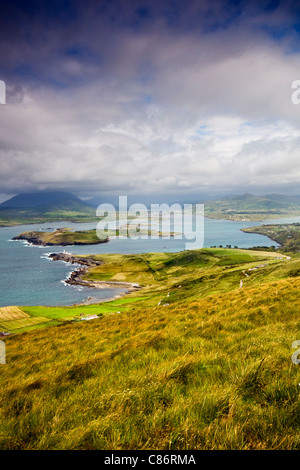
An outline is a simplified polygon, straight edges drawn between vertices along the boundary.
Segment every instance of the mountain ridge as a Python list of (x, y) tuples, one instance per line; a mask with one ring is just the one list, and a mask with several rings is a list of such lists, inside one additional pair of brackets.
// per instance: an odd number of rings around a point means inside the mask
[(92, 222), (96, 220), (96, 214), (94, 209), (76, 196), (71, 193), (62, 191), (40, 191), (42, 192), (21, 193), (0, 204), (0, 226), (8, 226), (35, 223), (52, 222), (62, 220), (76, 222)]
[(67, 201), (71, 205), (75, 203), (86, 207), (87, 208), (89, 207), (86, 203), (71, 193), (63, 191), (36, 191), (38, 192), (25, 193), (21, 193), (4, 202), (0, 204), (0, 209), (5, 208), (17, 209), (26, 208), (39, 208), (47, 210), (48, 206), (53, 207), (53, 206), (65, 204)]
[(231, 220), (262, 220), (275, 217), (278, 218), (283, 217), (300, 216), (300, 196), (292, 196), (277, 194), (269, 194), (261, 196), (258, 196), (248, 193), (243, 194), (217, 199), (212, 199), (205, 202), (205, 215), (212, 218), (225, 218)]

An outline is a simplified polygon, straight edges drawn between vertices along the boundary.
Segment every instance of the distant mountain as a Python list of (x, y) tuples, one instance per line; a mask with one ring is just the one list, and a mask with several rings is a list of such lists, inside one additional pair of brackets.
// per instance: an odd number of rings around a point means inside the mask
[(60, 191), (40, 191), (42, 192), (25, 193), (17, 195), (10, 199), (0, 204), (0, 209), (4, 208), (15, 209), (25, 209), (40, 208), (41, 210), (58, 209), (68, 210), (67, 209), (77, 210), (79, 209), (86, 210), (90, 208), (80, 199), (74, 195), (68, 192)]
[[(195, 203), (195, 196), (184, 196), (183, 198), (179, 198), (173, 195), (167, 194), (162, 195), (156, 194), (152, 195), (139, 194), (135, 195), (127, 195), (127, 203), (128, 207), (134, 204), (138, 203), (143, 204), (150, 209), (152, 204), (169, 204), (170, 206), (173, 204), (178, 204), (182, 205)], [(96, 197), (85, 200), (84, 202), (91, 207), (96, 208), (103, 203), (107, 203), (112, 204), (118, 211), (119, 203), (119, 196), (113, 195), (106, 196), (102, 195)], [(200, 197), (202, 202), (210, 198), (206, 195), (198, 195), (198, 200)]]
[(117, 196), (104, 196), (102, 197), (95, 197), (88, 199), (87, 199), (84, 201), (86, 205), (95, 209), (100, 205), (104, 203), (108, 203), (114, 205), (114, 206), (116, 209), (117, 210), (119, 203), (119, 197)]
[(269, 194), (264, 197), (271, 200), (279, 201), (283, 201), (297, 204), (300, 203), (300, 195), (296, 195), (290, 196), (279, 194)]
[(95, 210), (80, 199), (71, 193), (62, 191), (41, 191), (30, 193), (22, 193), (0, 204), (0, 226), (15, 225), (26, 223), (34, 223), (63, 220), (88, 222), (93, 221), (96, 215)]
[(205, 213), (208, 217), (232, 219), (237, 220), (246, 219), (261, 220), (269, 218), (278, 218), (288, 216), (296, 216), (300, 215), (300, 196), (291, 196), (276, 194), (270, 194), (262, 196), (257, 196), (247, 193), (245, 194), (210, 200), (205, 202)]

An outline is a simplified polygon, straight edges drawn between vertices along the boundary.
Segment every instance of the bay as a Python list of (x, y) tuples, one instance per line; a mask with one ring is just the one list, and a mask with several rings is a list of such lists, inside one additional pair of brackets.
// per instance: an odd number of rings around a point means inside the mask
[[(132, 254), (152, 252), (177, 252), (185, 250), (185, 238), (135, 239), (113, 238), (106, 244), (63, 247), (47, 247), (33, 246), (25, 242), (10, 240), (21, 232), (32, 230), (52, 230), (58, 228), (68, 227), (77, 230), (88, 230), (96, 227), (95, 223), (84, 224), (65, 222), (35, 224), (12, 227), (5, 227), (0, 229), (0, 306), (17, 305), (40, 305), (59, 306), (76, 304), (84, 302), (89, 299), (94, 302), (108, 300), (125, 291), (121, 289), (96, 289), (79, 286), (72, 286), (63, 282), (77, 266), (58, 261), (53, 261), (47, 256), (51, 253), (58, 253), (64, 250), (77, 254), (92, 254), (111, 253)], [(292, 219), (280, 219), (264, 221), (239, 222), (204, 218), (204, 242), (203, 247), (232, 245), (241, 248), (249, 248), (253, 246), (278, 246), (277, 243), (262, 235), (245, 233), (239, 229), (265, 223), (300, 222), (300, 217)]]

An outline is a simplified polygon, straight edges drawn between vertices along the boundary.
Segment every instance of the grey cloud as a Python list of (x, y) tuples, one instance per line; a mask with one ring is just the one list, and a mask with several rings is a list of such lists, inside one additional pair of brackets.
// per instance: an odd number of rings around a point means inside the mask
[[(16, 37), (9, 30), (0, 46), (6, 65), (8, 97), (7, 105), (0, 107), (0, 153), (1, 165), (0, 180), (1, 192), (11, 194), (22, 190), (38, 188), (65, 188), (80, 192), (105, 191), (199, 191), (200, 187), (231, 188), (250, 185), (260, 187), (264, 182), (273, 185), (297, 184), (300, 108), (291, 103), (291, 82), (299, 77), (300, 53), (287, 50), (295, 35), (287, 33), (284, 41), (273, 40), (261, 26), (268, 22), (270, 27), (287, 26), (291, 24), (292, 1), (286, 10), (282, 4), (271, 12), (259, 14), (251, 7), (226, 13), (220, 1), (213, 10), (208, 2), (191, 2), (185, 11), (178, 1), (174, 15), (159, 16), (157, 2), (149, 7), (150, 22), (146, 14), (143, 21), (136, 11), (143, 4), (137, 1), (128, 3), (116, 2), (94, 14), (97, 2), (91, 2), (83, 9), (80, 2), (76, 2), (77, 14), (66, 26), (61, 20), (47, 29), (33, 17), (31, 41), (23, 42), (27, 31), (25, 23)], [(203, 21), (198, 29), (193, 18)], [(225, 22), (227, 27), (212, 27)], [(21, 70), (28, 63), (30, 70)], [(286, 13), (280, 19), (279, 11)]]

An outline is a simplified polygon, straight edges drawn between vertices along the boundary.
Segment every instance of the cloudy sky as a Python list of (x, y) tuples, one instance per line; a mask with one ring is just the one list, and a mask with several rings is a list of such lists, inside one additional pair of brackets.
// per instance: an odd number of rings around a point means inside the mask
[(0, 105), (0, 191), (2, 200), (19, 192), (40, 189), (65, 189), (84, 197), (99, 194), (172, 195), (180, 200), (189, 197), (250, 192), (254, 194), (277, 193), (300, 194), (300, 105), (292, 103), (292, 83), (300, 78), (300, 7), (298, 1), (251, 1), (168, 0), (51, 0), (10, 0), (1, 2), (0, 27), (0, 79), (6, 83), (6, 105)]

